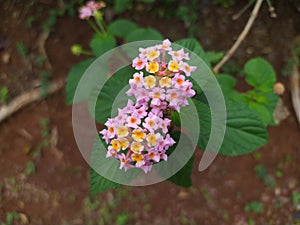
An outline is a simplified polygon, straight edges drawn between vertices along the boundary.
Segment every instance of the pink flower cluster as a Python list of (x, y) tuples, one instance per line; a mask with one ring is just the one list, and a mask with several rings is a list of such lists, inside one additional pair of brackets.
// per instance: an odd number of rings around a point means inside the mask
[(89, 19), (92, 15), (93, 17), (94, 13), (102, 8), (104, 8), (106, 5), (103, 1), (99, 2), (92, 1), (88, 1), (85, 6), (82, 6), (79, 10), (79, 18), (82, 19)]
[(168, 133), (168, 127), (172, 121), (167, 118), (164, 119), (158, 116), (145, 105), (138, 105), (129, 100), (127, 105), (124, 109), (119, 109), (118, 116), (114, 118), (110, 118), (105, 124), (107, 128), (100, 132), (108, 145), (110, 143), (107, 153), (107, 157), (113, 157), (121, 161), (120, 169), (124, 168), (126, 172), (129, 168), (137, 167), (143, 169), (146, 173), (151, 170), (153, 163), (156, 163), (162, 160), (167, 160), (166, 150), (175, 143)]
[[(190, 76), (192, 72), (196, 70), (196, 67), (188, 65), (188, 64), (182, 60), (189, 60), (189, 55), (182, 50), (177, 51), (173, 51), (171, 47), (171, 42), (166, 38), (161, 45), (145, 48), (139, 48), (140, 56), (134, 59), (132, 65), (135, 69), (140, 70), (146, 69), (145, 70), (152, 75), (144, 76), (144, 72), (138, 72), (133, 75), (133, 79), (129, 80), (130, 89), (127, 93), (128, 97), (134, 95), (139, 103), (151, 101), (151, 107), (163, 110), (168, 107), (180, 111), (180, 107), (188, 104), (187, 99), (194, 96), (195, 92), (192, 88), (192, 83), (186, 79), (186, 76)], [(171, 58), (168, 61), (167, 58)]]
[(192, 83), (185, 77), (190, 76), (191, 72), (195, 71), (196, 67), (188, 65), (184, 60), (189, 60), (189, 55), (182, 50), (177, 51), (173, 51), (171, 47), (171, 43), (167, 38), (162, 44), (144, 49), (139, 49), (140, 55), (133, 60), (132, 66), (138, 70), (147, 70), (134, 73), (133, 78), (129, 80), (130, 88), (126, 93), (129, 96), (133, 96), (137, 99), (135, 104), (130, 100), (125, 108), (119, 109), (117, 118), (109, 118), (105, 125), (107, 127), (100, 132), (108, 145), (107, 157), (113, 157), (121, 161), (120, 169), (124, 168), (126, 171), (131, 168), (135, 167), (143, 169), (145, 173), (149, 172), (154, 164), (167, 159), (166, 152), (175, 142), (168, 133), (168, 127), (171, 123), (170, 119), (164, 118), (166, 110), (175, 110), (180, 111), (180, 107), (188, 105), (187, 99), (194, 96), (195, 92), (192, 88)]

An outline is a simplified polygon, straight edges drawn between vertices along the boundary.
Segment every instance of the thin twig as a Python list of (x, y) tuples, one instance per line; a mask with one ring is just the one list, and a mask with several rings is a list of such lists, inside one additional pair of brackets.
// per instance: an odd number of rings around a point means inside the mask
[[(0, 123), (17, 111), (27, 105), (28, 105), (33, 102), (41, 99), (44, 97), (44, 93), (42, 89), (43, 87), (39, 87), (41, 88), (34, 89), (25, 93), (22, 94), (14, 99), (7, 105), (2, 106), (0, 109)], [(64, 80), (58, 80), (48, 85), (46, 92), (48, 95), (52, 94), (61, 89), (64, 85)]]
[(242, 32), (236, 41), (230, 49), (222, 59), (213, 69), (216, 75), (218, 73), (220, 69), (231, 57), (237, 49), (241, 43), (245, 38), (253, 24), (257, 16), (259, 10), (262, 4), (263, 0), (257, 0), (250, 17)]
[(300, 125), (300, 99), (299, 82), (299, 69), (297, 65), (295, 65), (293, 69), (292, 73), (290, 77), (290, 83), (291, 89), (292, 101), (293, 105), (296, 115), (297, 118)]
[(233, 21), (234, 20), (237, 20), (242, 14), (246, 12), (255, 1), (256, 0), (252, 0), (250, 1), (237, 13), (232, 16)]

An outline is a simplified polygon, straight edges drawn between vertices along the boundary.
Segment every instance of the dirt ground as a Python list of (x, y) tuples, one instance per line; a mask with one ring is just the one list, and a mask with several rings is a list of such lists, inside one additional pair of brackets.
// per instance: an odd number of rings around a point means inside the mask
[[(293, 225), (300, 224), (300, 141), (300, 132), (292, 106), (287, 77), (283, 77), (283, 70), (289, 58), (293, 41), (300, 33), (300, 15), (292, 1), (275, 1), (277, 19), (270, 18), (267, 5), (264, 4), (249, 35), (227, 65), (226, 69), (241, 67), (250, 57), (263, 56), (275, 67), (279, 80), (288, 86), (282, 100), (290, 112), (289, 116), (277, 126), (268, 128), (270, 140), (267, 144), (252, 154), (236, 157), (219, 156), (205, 172), (198, 172), (196, 163), (192, 176), (193, 186), (189, 189), (177, 187), (168, 182), (144, 187), (124, 187), (120, 189), (103, 193), (91, 198), (89, 194), (89, 168), (77, 148), (73, 135), (71, 119), (71, 107), (65, 104), (64, 89), (21, 110), (0, 124), (0, 222), (6, 224), (114, 224), (167, 225), (171, 224), (224, 225), (264, 224)], [(71, 66), (85, 58), (73, 56), (70, 52), (70, 46), (80, 42), (86, 48), (93, 32), (82, 20), (66, 15), (58, 18), (45, 42), (38, 41), (43, 33), (42, 27), (48, 17), (50, 8), (59, 8), (56, 2), (38, 1), (9, 1), (5, 0), (0, 2), (0, 88), (6, 86), (9, 91), (9, 100), (38, 84), (47, 75), (48, 82), (66, 77)], [(197, 22), (196, 37), (206, 50), (225, 51), (230, 47), (246, 23), (250, 12), (248, 11), (236, 21), (230, 18), (244, 6), (246, 2), (240, 2), (227, 9), (215, 6), (206, 1), (202, 1)], [(172, 40), (179, 39), (187, 35), (187, 28), (177, 18), (165, 19), (151, 16), (151, 12), (137, 12), (133, 20), (143, 26), (153, 27)], [(40, 47), (41, 43), (50, 59), (48, 63), (42, 60), (43, 53)], [(196, 161), (199, 162), (202, 152), (196, 151)], [(20, 49), (21, 42), (26, 47), (25, 52)], [(239, 90), (244, 88), (243, 82), (240, 82)], [(11, 223), (8, 217), (16, 217)], [(128, 18), (130, 14), (123, 14)]]

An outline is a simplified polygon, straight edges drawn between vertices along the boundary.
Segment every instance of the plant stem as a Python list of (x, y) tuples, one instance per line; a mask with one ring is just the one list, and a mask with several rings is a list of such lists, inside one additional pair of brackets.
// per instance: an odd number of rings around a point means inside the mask
[(94, 55), (92, 52), (84, 50), (83, 51), (82, 49), (81, 54), (87, 55), (91, 55), (90, 56)]
[(105, 29), (102, 23), (102, 21), (100, 21), (97, 19), (95, 19), (95, 20), (97, 24), (100, 29), (100, 30), (103, 34), (107, 34), (106, 33)]
[(97, 27), (92, 21), (88, 19), (87, 21), (90, 26), (92, 27), (95, 32), (101, 36), (103, 34), (101, 32)]
[(217, 74), (222, 66), (230, 59), (237, 49), (241, 43), (245, 38), (253, 24), (257, 16), (259, 10), (262, 4), (263, 0), (257, 0), (250, 17), (249, 18), (243, 30), (236, 41), (230, 49), (222, 59), (213, 69), (216, 75)]

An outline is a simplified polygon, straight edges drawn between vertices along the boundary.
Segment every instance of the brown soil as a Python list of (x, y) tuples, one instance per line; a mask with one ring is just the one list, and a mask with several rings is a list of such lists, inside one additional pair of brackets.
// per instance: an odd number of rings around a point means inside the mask
[[(193, 173), (193, 187), (188, 189), (177, 187), (167, 182), (145, 187), (125, 187), (119, 190), (105, 192), (90, 200), (89, 193), (89, 168), (77, 148), (73, 135), (71, 120), (71, 107), (65, 105), (63, 89), (44, 100), (34, 103), (15, 114), (0, 125), (0, 222), (6, 222), (6, 215), (16, 211), (23, 219), (15, 220), (15, 224), (25, 223), (28, 218), (29, 224), (123, 224), (124, 218), (129, 218), (128, 224), (199, 224), (203, 225), (228, 224), (251, 224), (251, 219), (258, 225), (264, 224), (293, 225), (300, 224), (300, 212), (293, 203), (293, 192), (300, 191), (300, 150), (299, 127), (292, 109), (289, 89), (283, 96), (283, 100), (291, 115), (278, 126), (269, 128), (270, 142), (253, 154), (232, 158), (219, 155), (208, 169), (200, 173), (196, 168), (202, 153), (197, 151), (195, 167)], [(0, 61), (0, 87), (8, 86), (10, 99), (36, 85), (41, 73), (47, 69), (45, 64), (40, 67), (34, 60), (40, 53), (35, 43), (42, 31), (41, 26), (46, 19), (48, 10), (58, 5), (42, 1), (29, 6), (21, 1), (2, 1), (0, 11), (0, 42), (6, 43), (0, 53), (1, 59), (7, 54), (11, 57), (8, 63)], [(276, 70), (280, 81), (288, 85), (287, 79), (280, 75), (289, 56), (291, 44), (300, 31), (300, 15), (294, 6), (285, 1), (275, 1), (278, 15), (277, 19), (270, 19), (265, 3), (250, 33), (231, 61), (240, 67), (251, 57), (262, 56), (269, 60)], [(52, 68), (52, 79), (65, 78), (71, 66), (84, 58), (72, 56), (69, 50), (72, 44), (80, 43), (87, 47), (92, 31), (86, 24), (74, 17), (66, 16), (60, 18), (52, 29), (45, 46)], [(236, 21), (231, 21), (231, 16), (243, 7), (244, 3), (240, 2), (227, 10), (203, 2), (203, 7), (199, 13), (199, 20), (196, 35), (206, 50), (221, 50), (228, 49), (247, 21), (249, 11)], [(173, 40), (186, 36), (187, 30), (176, 18), (167, 20), (151, 17), (150, 13), (143, 12), (135, 18), (141, 25), (155, 27)], [(257, 201), (263, 203), (263, 213), (245, 212), (245, 205), (252, 201)], [(267, 171), (266, 177), (275, 181), (274, 187), (259, 177), (253, 168), (261, 164)], [(29, 48), (27, 58), (22, 58), (16, 48), (16, 43), (21, 41)], [(25, 21), (32, 14), (39, 19), (30, 26)], [(30, 160), (35, 164), (35, 171), (26, 171), (26, 165)], [(49, 120), (49, 125), (45, 127), (41, 124), (44, 118)], [(52, 140), (57, 138), (57, 144)]]

